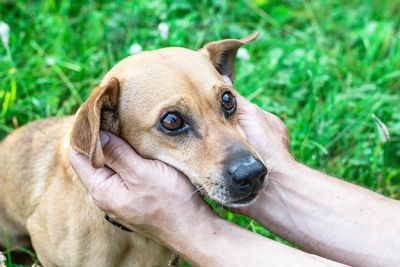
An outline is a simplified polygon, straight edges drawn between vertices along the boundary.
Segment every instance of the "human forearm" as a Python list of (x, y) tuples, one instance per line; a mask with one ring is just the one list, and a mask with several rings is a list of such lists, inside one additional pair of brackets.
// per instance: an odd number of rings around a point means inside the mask
[(293, 243), (304, 250), (338, 261), (353, 265), (395, 265), (400, 263), (400, 257), (397, 251), (400, 251), (400, 206), (398, 202), (379, 195), (371, 191), (323, 174), (297, 163), (286, 169), (282, 168), (281, 174), (272, 174), (267, 188), (261, 194), (247, 215), (255, 219), (267, 227), (276, 234)]
[(314, 255), (308, 254), (253, 233), (217, 216), (210, 216), (207, 211), (203, 216), (201, 210), (197, 215), (190, 219), (187, 215), (185, 219), (186, 224), (182, 225), (175, 231), (169, 231), (162, 235), (163, 242), (176, 251), (191, 263), (197, 266), (265, 266), (265, 264), (272, 266), (338, 266), (339, 264), (319, 257)]

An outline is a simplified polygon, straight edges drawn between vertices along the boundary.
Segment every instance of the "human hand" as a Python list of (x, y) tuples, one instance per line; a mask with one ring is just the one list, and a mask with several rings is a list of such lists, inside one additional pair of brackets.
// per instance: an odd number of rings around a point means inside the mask
[(72, 166), (92, 196), (96, 205), (114, 220), (130, 229), (163, 243), (167, 243), (168, 234), (184, 227), (190, 227), (192, 218), (197, 221), (203, 217), (212, 216), (214, 213), (198, 194), (192, 194), (195, 190), (193, 186), (182, 173), (170, 166), (156, 160), (143, 159), (126, 143), (121, 139), (110, 133), (101, 132), (100, 137), (107, 166), (99, 169), (94, 169), (86, 156), (76, 151), (71, 148), (69, 157)]
[[(254, 104), (251, 103), (237, 92), (235, 90), (238, 107), (238, 116), (239, 124), (245, 133), (248, 143), (253, 146), (264, 159), (266, 163), (268, 171), (268, 176), (269, 180), (278, 180), (280, 175), (284, 175), (284, 172), (290, 168), (296, 166), (296, 162), (290, 153), (290, 142), (287, 128), (281, 120), (277, 116), (263, 110)], [(236, 211), (247, 216), (252, 217), (257, 209), (258, 202), (262, 203), (265, 197), (273, 188), (267, 185), (259, 194), (255, 201), (254, 201), (248, 206), (237, 208)]]
[(282, 168), (286, 168), (295, 162), (290, 153), (290, 142), (287, 128), (281, 120), (275, 115), (263, 110), (256, 105), (251, 103), (237, 92), (236, 93), (236, 97), (238, 105), (238, 116), (239, 124), (245, 133), (248, 143), (256, 149), (264, 159), (267, 165), (268, 171), (270, 175), (281, 172)]

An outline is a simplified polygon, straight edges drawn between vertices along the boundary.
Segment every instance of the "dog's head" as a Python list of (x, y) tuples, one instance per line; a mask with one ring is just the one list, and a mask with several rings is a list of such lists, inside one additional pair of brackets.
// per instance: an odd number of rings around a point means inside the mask
[(138, 54), (122, 60), (107, 73), (99, 86), (94, 89), (86, 102), (82, 105), (71, 134), (71, 144), (77, 150), (88, 155), (93, 166), (99, 168), (104, 166), (104, 157), (98, 136), (99, 130), (107, 130), (123, 138), (143, 157), (160, 160), (173, 166), (188, 176), (192, 183), (210, 198), (226, 206), (234, 207), (250, 203), (266, 183), (267, 170), (262, 158), (247, 142), (245, 136), (238, 123), (237, 103), (230, 83), (234, 81), (235, 75), (234, 62), (238, 48), (256, 39), (258, 32), (240, 40), (230, 39), (209, 43), (197, 52), (182, 48), (167, 48)]

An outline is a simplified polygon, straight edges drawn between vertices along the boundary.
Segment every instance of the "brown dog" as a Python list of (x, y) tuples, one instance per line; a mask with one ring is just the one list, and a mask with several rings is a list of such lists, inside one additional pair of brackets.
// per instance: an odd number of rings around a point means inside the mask
[[(238, 124), (234, 92), (221, 75), (227, 76), (233, 82), (235, 75), (234, 64), (236, 53), (239, 47), (257, 38), (258, 32), (240, 40), (230, 39), (209, 43), (197, 52), (182, 48), (167, 48), (138, 54), (122, 60), (109, 71), (81, 108), (75, 122), (73, 116), (46, 119), (31, 123), (17, 130), (0, 143), (0, 228), (7, 228), (10, 243), (26, 246), (31, 242), (43, 266), (166, 266), (173, 252), (139, 234), (125, 232), (104, 220), (104, 214), (93, 203), (88, 193), (71, 167), (68, 160), (69, 146), (89, 156), (92, 165), (96, 168), (104, 167), (104, 158), (98, 135), (100, 129), (110, 131), (123, 138), (143, 157), (161, 160), (175, 167), (187, 175), (191, 182), (210, 198), (226, 206), (245, 205), (252, 201), (265, 184), (267, 171), (262, 159), (246, 141), (245, 136)], [(4, 238), (1, 234), (0, 244), (4, 246)]]

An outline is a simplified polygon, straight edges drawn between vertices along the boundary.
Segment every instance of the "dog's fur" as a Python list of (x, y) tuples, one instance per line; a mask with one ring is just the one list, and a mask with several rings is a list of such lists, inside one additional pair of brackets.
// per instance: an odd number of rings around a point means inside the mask
[[(77, 150), (89, 156), (94, 168), (104, 167), (104, 158), (98, 135), (100, 129), (112, 132), (123, 138), (143, 157), (161, 160), (177, 168), (187, 175), (193, 184), (202, 188), (203, 193), (220, 203), (233, 206), (238, 197), (227, 189), (228, 183), (224, 177), (224, 163), (228, 154), (235, 152), (230, 147), (240, 147), (263, 161), (254, 149), (246, 142), (244, 133), (239, 127), (236, 114), (226, 117), (221, 110), (221, 95), (223, 90), (232, 91), (221, 75), (225, 75), (233, 82), (235, 74), (234, 65), (237, 48), (256, 39), (259, 34), (254, 34), (240, 40), (230, 39), (210, 43), (197, 52), (182, 48), (168, 48), (142, 53), (126, 58), (113, 67), (104, 77), (99, 86), (94, 89), (88, 99), (81, 107), (75, 122), (73, 116), (52, 118), (33, 122), (16, 130), (0, 143), (0, 229), (6, 228), (11, 245), (29, 246), (31, 242), (42, 264), (48, 266), (166, 266), (172, 254), (170, 250), (138, 234), (124, 232), (104, 220), (104, 213), (97, 208), (69, 163), (68, 154), (70, 144)], [(183, 136), (171, 136), (164, 133), (157, 127), (161, 114), (168, 110), (178, 110), (190, 119), (192, 128)], [(0, 246), (5, 244), (4, 236), (0, 233)]]

